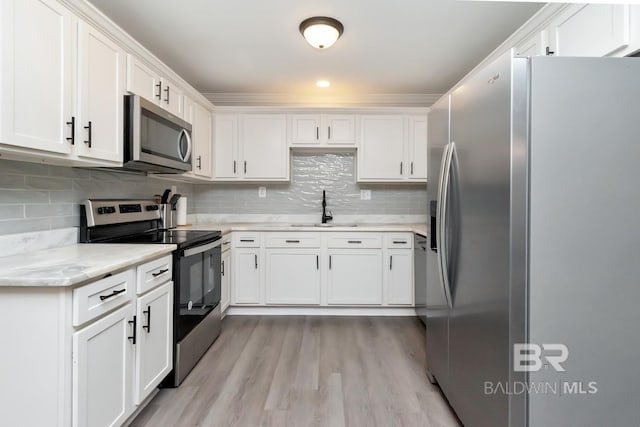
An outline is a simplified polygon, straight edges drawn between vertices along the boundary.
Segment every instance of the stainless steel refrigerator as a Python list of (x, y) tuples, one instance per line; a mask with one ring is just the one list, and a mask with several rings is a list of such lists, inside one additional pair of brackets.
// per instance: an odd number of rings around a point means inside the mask
[(640, 58), (515, 57), (511, 51), (480, 71), (434, 105), (429, 117), (429, 180), (428, 199), (431, 222), (427, 267), (427, 373), (438, 383), (465, 427), (630, 426), (640, 422)]

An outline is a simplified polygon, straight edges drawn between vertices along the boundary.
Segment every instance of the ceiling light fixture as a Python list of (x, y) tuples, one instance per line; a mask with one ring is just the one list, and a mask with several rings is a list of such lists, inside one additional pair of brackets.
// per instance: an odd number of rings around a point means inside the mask
[(344, 30), (344, 26), (336, 19), (328, 17), (312, 17), (306, 19), (300, 23), (299, 30), (308, 43), (312, 46), (318, 49), (325, 49), (333, 45), (342, 34)]
[(325, 88), (330, 87), (331, 84), (330, 83), (328, 80), (320, 80), (316, 82), (316, 86), (321, 88)]

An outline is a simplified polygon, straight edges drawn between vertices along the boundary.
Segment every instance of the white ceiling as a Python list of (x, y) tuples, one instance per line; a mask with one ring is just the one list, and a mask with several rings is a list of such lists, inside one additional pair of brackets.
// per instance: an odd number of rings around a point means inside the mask
[[(180, 1), (138, 0), (89, 0), (96, 6), (201, 92), (223, 94), (278, 94), (303, 98), (359, 96), (377, 94), (436, 94), (445, 92), (540, 8), (542, 4), (445, 0), (187, 0)], [(303, 19), (316, 15), (331, 16), (341, 21), (345, 28), (344, 34), (334, 46), (325, 51), (316, 50), (307, 44), (299, 33), (298, 26)], [(320, 79), (330, 80), (332, 85), (326, 89), (317, 88), (314, 83)]]

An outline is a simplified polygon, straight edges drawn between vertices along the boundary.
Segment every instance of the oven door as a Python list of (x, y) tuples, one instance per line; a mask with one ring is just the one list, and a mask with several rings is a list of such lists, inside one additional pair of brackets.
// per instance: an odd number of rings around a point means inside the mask
[(221, 238), (216, 241), (185, 249), (178, 259), (179, 265), (179, 276), (176, 286), (176, 293), (175, 298), (178, 302), (176, 313), (177, 317), (176, 321), (177, 331), (176, 337), (179, 342), (212, 311), (220, 303), (221, 293)]
[(125, 102), (127, 115), (126, 120), (125, 167), (131, 169), (139, 169), (154, 172), (163, 172), (167, 171), (182, 172), (191, 170), (191, 157), (192, 143), (191, 136), (192, 128), (190, 124), (164, 110), (153, 103), (136, 95), (126, 95)]

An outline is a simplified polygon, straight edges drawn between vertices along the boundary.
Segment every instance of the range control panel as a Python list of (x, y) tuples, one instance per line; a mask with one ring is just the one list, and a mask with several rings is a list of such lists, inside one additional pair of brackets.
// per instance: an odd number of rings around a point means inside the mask
[(86, 200), (83, 204), (83, 209), (87, 219), (87, 226), (104, 225), (158, 219), (160, 218), (160, 206), (152, 200)]

